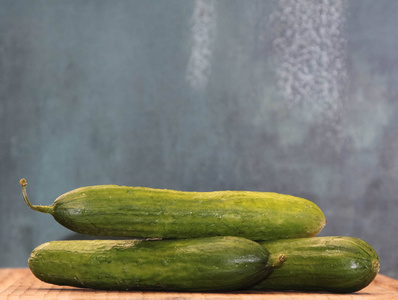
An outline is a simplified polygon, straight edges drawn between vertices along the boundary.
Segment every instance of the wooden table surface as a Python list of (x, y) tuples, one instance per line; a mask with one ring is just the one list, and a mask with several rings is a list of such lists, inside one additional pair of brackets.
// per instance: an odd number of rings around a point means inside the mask
[(133, 292), (99, 291), (88, 289), (82, 289), (70, 287), (57, 286), (45, 283), (35, 278), (29, 269), (0, 269), (0, 299), (81, 299), (144, 299), (169, 300), (173, 299), (178, 300), (190, 299), (213, 300), (220, 300), (224, 299), (239, 300), (276, 299), (287, 299), (291, 300), (312, 299), (398, 299), (398, 280), (393, 279), (379, 274), (369, 286), (358, 292), (350, 294), (310, 293), (286, 292), (238, 292), (222, 294), (223, 293), (191, 293)]

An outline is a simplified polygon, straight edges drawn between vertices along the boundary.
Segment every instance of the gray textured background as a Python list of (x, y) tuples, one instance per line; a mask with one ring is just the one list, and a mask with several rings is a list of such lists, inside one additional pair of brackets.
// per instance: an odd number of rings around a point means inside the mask
[(30, 251), (39, 244), (53, 239), (76, 238), (71, 232), (57, 224), (50, 216), (30, 211), (22, 200), (18, 179), (25, 177), (28, 181), (28, 193), (33, 203), (47, 205), (64, 192), (81, 186), (99, 184), (116, 184), (203, 191), (229, 189), (272, 191), (304, 197), (317, 203), (325, 213), (328, 223), (321, 235), (354, 235), (370, 243), (380, 255), (381, 273), (398, 278), (398, 259), (396, 254), (398, 225), (398, 135), (398, 39), (395, 32), (398, 27), (398, 1), (308, 1), (304, 0), (242, 1), (144, 1), (60, 0), (44, 1), (0, 0), (0, 267), (25, 267)]

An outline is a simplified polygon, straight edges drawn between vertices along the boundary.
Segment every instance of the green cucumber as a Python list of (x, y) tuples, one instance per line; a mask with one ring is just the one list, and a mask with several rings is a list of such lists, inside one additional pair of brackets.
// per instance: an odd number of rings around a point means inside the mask
[(212, 237), (208, 238), (167, 240), (98, 240), (54, 241), (43, 244), (34, 249), (28, 261), (29, 268), (38, 279), (51, 284), (108, 290), (150, 290), (206, 292), (229, 291), (248, 288), (269, 274), (268, 253), (265, 248), (253, 241), (236, 237)]
[[(319, 237), (272, 241), (259, 243), (263, 246), (270, 252), (270, 265), (279, 264), (267, 278), (260, 283), (254, 286), (253, 290), (286, 290), (309, 291), (323, 291), (339, 293), (351, 293), (362, 289), (371, 283), (379, 271), (379, 259), (377, 254), (373, 248), (367, 243), (360, 239), (351, 237), (328, 236), (330, 237)], [(280, 262), (280, 254), (284, 255), (282, 265)]]
[(326, 223), (324, 214), (316, 204), (308, 200), (292, 196), (274, 193), (246, 191), (187, 192), (171, 190), (111, 185), (105, 185), (82, 187), (66, 193), (57, 198), (52, 205), (48, 206), (31, 205), (26, 194), (26, 182), (23, 178), (21, 182), (24, 199), (28, 206), (37, 211), (52, 214), (56, 221), (68, 228), (79, 233), (97, 236), (130, 237), (141, 238), (190, 238), (216, 236), (236, 236), (243, 237), (253, 240), (268, 240), (286, 238), (308, 237), (317, 235)]

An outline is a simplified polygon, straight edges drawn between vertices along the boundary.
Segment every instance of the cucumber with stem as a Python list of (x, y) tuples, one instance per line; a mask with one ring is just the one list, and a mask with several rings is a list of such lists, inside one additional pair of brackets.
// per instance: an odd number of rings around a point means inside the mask
[(367, 243), (359, 238), (343, 236), (329, 236), (321, 237), (303, 238), (260, 242), (270, 253), (270, 265), (277, 261), (279, 256), (283, 251), (284, 257), (283, 262), (277, 267), (273, 268), (272, 273), (264, 280), (252, 288), (255, 290), (285, 290), (308, 291), (323, 291), (339, 293), (350, 293), (360, 290), (369, 285), (378, 273), (379, 269), (379, 259), (377, 254), (373, 248)]
[(130, 237), (141, 238), (189, 238), (219, 236), (234, 236), (243, 237), (253, 240), (269, 240), (287, 238), (309, 237), (317, 235), (326, 224), (325, 216), (319, 207), (314, 203), (305, 199), (288, 195), (267, 192), (239, 191), (190, 192), (142, 187), (134, 187), (111, 185), (103, 185), (83, 187), (68, 192), (58, 197), (51, 206), (31, 205), (26, 192), (26, 179), (20, 181), (22, 188), (23, 198), (28, 206), (35, 211), (51, 214), (60, 224), (78, 233), (96, 236)]
[(150, 241), (146, 240), (94, 240), (54, 241), (43, 244), (33, 250), (28, 262), (29, 267), (35, 276), (42, 281), (53, 284), (107, 290), (145, 290), (199, 292), (209, 292), (230, 291), (248, 288), (269, 274), (270, 269), (268, 265), (268, 251), (256, 242), (242, 238), (234, 237), (211, 237), (207, 238)]

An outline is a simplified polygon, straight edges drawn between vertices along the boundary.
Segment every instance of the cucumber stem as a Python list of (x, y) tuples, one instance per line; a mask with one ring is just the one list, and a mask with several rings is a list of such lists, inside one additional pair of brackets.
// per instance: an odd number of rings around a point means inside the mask
[(23, 198), (26, 204), (33, 210), (44, 213), (48, 213), (52, 214), (53, 212), (53, 206), (49, 206), (33, 205), (30, 202), (27, 195), (26, 190), (27, 181), (24, 178), (20, 180), (20, 184), (22, 188), (22, 192)]
[(379, 260), (377, 259), (378, 260), (373, 260), (372, 263), (371, 269), (376, 273), (378, 273), (380, 269)]
[(284, 254), (280, 254), (276, 255), (271, 255), (270, 259), (269, 259), (271, 267), (276, 268), (282, 267), (286, 259), (286, 255)]

